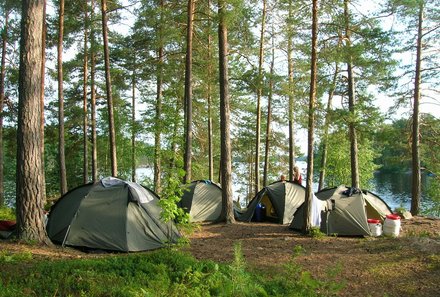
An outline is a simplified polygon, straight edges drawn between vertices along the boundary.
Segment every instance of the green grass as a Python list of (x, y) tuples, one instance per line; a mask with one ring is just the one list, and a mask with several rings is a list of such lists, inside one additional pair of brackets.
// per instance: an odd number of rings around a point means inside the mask
[(241, 251), (241, 247), (239, 243), (235, 247), (235, 260), (229, 264), (220, 264), (210, 261), (198, 261), (188, 254), (172, 249), (164, 249), (148, 253), (120, 254), (97, 258), (81, 259), (38, 259), (29, 254), (18, 254), (10, 255), (4, 252), (0, 254), (0, 296), (107, 296), (129, 297), (148, 296), (284, 296), (333, 296), (339, 290), (332, 281), (320, 281), (312, 278), (310, 274), (295, 264), (293, 260), (288, 263), (278, 272), (269, 276), (248, 269)]

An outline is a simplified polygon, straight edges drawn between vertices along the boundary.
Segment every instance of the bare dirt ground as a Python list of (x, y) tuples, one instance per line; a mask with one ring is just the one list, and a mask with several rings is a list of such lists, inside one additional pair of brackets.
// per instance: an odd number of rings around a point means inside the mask
[[(200, 230), (192, 235), (189, 251), (198, 259), (210, 259), (221, 262), (232, 262), (234, 255), (234, 243), (240, 241), (248, 266), (263, 271), (270, 275), (270, 271), (279, 269), (284, 265), (300, 265), (305, 270), (311, 272), (314, 277), (321, 279), (329, 279), (328, 274), (332, 271), (337, 271), (334, 281), (345, 284), (340, 296), (440, 296), (440, 220), (421, 217), (416, 217), (409, 220), (402, 221), (402, 227), (398, 238), (380, 237), (359, 238), (347, 237), (333, 237), (311, 238), (292, 231), (286, 226), (267, 223), (240, 223), (229, 225), (222, 224), (202, 225)], [(293, 249), (299, 245), (304, 252), (295, 258), (294, 262), (288, 262), (292, 259)]]
[[(316, 278), (323, 280), (331, 278), (327, 275), (332, 271), (333, 279), (337, 282), (346, 284), (339, 296), (440, 296), (440, 220), (423, 217), (416, 217), (409, 220), (402, 220), (402, 227), (398, 238), (380, 237), (357, 238), (349, 237), (308, 237), (292, 231), (286, 226), (268, 223), (204, 224), (190, 236), (191, 241), (190, 246), (185, 249), (199, 259), (208, 259), (220, 262), (231, 262), (234, 257), (234, 243), (240, 242), (248, 267), (270, 275), (271, 271), (280, 269), (285, 265), (300, 265), (303, 269), (308, 271)], [(36, 257), (67, 258), (101, 257), (107, 255), (86, 254), (71, 248), (66, 248), (29, 245), (0, 240), (0, 252), (30, 252)], [(292, 261), (293, 250), (299, 246), (303, 252)]]

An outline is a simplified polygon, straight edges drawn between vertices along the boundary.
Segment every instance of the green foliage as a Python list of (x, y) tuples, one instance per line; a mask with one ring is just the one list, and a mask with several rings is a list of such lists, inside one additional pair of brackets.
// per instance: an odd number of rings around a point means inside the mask
[(130, 297), (141, 296), (260, 296), (333, 296), (337, 290), (336, 285), (331, 281), (319, 281), (314, 279), (298, 265), (291, 261), (269, 277), (258, 272), (250, 272), (247, 268), (241, 249), (241, 243), (236, 243), (235, 248), (235, 254), (234, 261), (230, 264), (218, 264), (211, 261), (198, 261), (188, 254), (167, 249), (146, 253), (113, 255), (105, 257), (84, 259), (34, 259), (27, 254), (12, 255), (5, 253), (0, 253), (0, 297), (17, 296), (85, 296), (92, 297), (105, 296), (109, 297), (116, 296)]
[(0, 254), (0, 264), (3, 263), (8, 263), (21, 262), (28, 261), (33, 259), (33, 256), (31, 252), (9, 253), (11, 252), (5, 251), (1, 251)]
[(345, 285), (335, 280), (335, 278), (340, 272), (340, 267), (337, 267), (329, 272), (327, 280), (323, 281), (314, 279), (309, 272), (304, 270), (296, 261), (296, 259), (306, 252), (305, 251), (302, 246), (295, 246), (293, 251), (292, 256), (288, 262), (284, 264), (282, 272), (278, 275), (273, 276), (273, 281), (269, 283), (271, 284), (267, 291), (269, 296), (336, 296), (337, 294)]
[[(329, 147), (327, 159), (327, 166), (326, 170), (327, 174), (326, 179), (326, 184), (328, 187), (337, 186), (341, 184), (351, 185), (351, 175), (350, 152), (350, 145), (348, 137), (345, 131), (340, 130), (334, 132), (329, 135), (328, 145)], [(373, 172), (380, 167), (373, 162), (378, 155), (378, 153), (370, 140), (363, 138), (358, 143), (358, 157), (360, 181), (361, 187), (368, 188), (370, 182), (373, 178)], [(319, 164), (319, 157), (316, 163)]]
[(7, 207), (0, 207), (0, 220), (15, 220), (15, 210), (11, 208)]
[(410, 121), (406, 119), (398, 119), (389, 124), (383, 124), (374, 136), (374, 145), (379, 149), (381, 153), (377, 160), (378, 163), (382, 165), (381, 171), (388, 172), (400, 172), (405, 171), (409, 168), (410, 164), (411, 151), (409, 143), (410, 135)]
[(229, 267), (230, 279), (231, 279), (232, 287), (230, 287), (230, 296), (252, 296), (253, 293), (257, 296), (265, 296), (265, 294), (260, 294), (264, 292), (264, 289), (251, 279), (252, 275), (247, 272), (246, 262), (242, 250), (242, 243), (239, 241), (234, 244), (234, 259), (232, 263)]
[(400, 215), (398, 216), (402, 216), (407, 210), (405, 207), (401, 206), (396, 208), (395, 208), (393, 212), (394, 213)]
[[(381, 171), (386, 172), (405, 172), (411, 169), (411, 140), (410, 136), (411, 126), (411, 120), (402, 118), (394, 121), (389, 124), (383, 124), (374, 137), (374, 146), (380, 151), (380, 155), (376, 160), (377, 163), (382, 164)], [(440, 216), (440, 160), (437, 155), (440, 148), (438, 141), (440, 134), (440, 120), (437, 118), (428, 114), (421, 114), (421, 131), (420, 154), (421, 162), (426, 180), (423, 184), (423, 193), (428, 196), (432, 202), (422, 213), (435, 216)]]
[(310, 230), (309, 235), (314, 238), (319, 239), (321, 239), (325, 237), (327, 235), (321, 231), (319, 227), (312, 227)]
[(431, 179), (427, 189), (426, 190), (427, 195), (431, 198), (432, 202), (431, 207), (430, 205), (429, 209), (423, 210), (424, 213), (438, 217), (440, 217), (440, 180), (438, 176), (436, 177)]
[(440, 146), (440, 119), (430, 115), (425, 114), (420, 118), (423, 126), (421, 141), (421, 153), (422, 165), (424, 166), (427, 180), (427, 188), (425, 190), (427, 194), (431, 199), (432, 203), (429, 209), (423, 210), (426, 214), (428, 214), (440, 217), (440, 160), (439, 156)]
[(439, 271), (440, 269), (440, 255), (436, 254), (433, 254), (427, 258), (428, 262), (428, 267), (433, 271)]
[(191, 232), (192, 228), (192, 225), (189, 221), (189, 213), (185, 211), (185, 210), (178, 206), (178, 202), (180, 201), (183, 194), (183, 190), (181, 184), (181, 179), (184, 173), (183, 171), (179, 170), (172, 171), (167, 177), (166, 186), (162, 192), (161, 199), (159, 200), (159, 204), (162, 209), (161, 215), (162, 219), (166, 222), (172, 221), (176, 223), (181, 228), (187, 232)]

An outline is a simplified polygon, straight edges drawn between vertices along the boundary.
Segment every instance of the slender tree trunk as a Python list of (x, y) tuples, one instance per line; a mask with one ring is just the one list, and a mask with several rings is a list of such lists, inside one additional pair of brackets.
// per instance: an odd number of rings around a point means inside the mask
[[(288, 76), (289, 94), (288, 96), (289, 100), (288, 104), (289, 140), (289, 167), (288, 180), (294, 180), (295, 153), (295, 145), (294, 122), (294, 94), (293, 73), (294, 67), (292, 54), (293, 48), (293, 36), (292, 29), (290, 24), (288, 24), (288, 42), (287, 46), (288, 64)], [(289, 20), (293, 18), (292, 4), (292, 0), (289, 0)]]
[(46, 193), (45, 170), (44, 172), (45, 164), (45, 143), (44, 139), (45, 131), (45, 117), (44, 113), (45, 103), (45, 76), (46, 54), (46, 41), (47, 33), (46, 12), (47, 2), (48, 1), (44, 0), (43, 7), (43, 21), (42, 44), (42, 52), (41, 75), (41, 80), (40, 103), (40, 110), (41, 114), (40, 119), (41, 146), (41, 154), (43, 173), (42, 179), (43, 179), (42, 185), (43, 199), (43, 204), (46, 205)]
[(44, 1), (38, 0), (29, 0), (22, 3), (21, 37), (20, 46), (19, 93), (18, 111), (17, 154), (16, 206), (17, 234), (19, 239), (41, 243), (47, 242), (44, 224), (44, 204), (43, 181), (42, 177), (44, 173), (41, 160), (41, 137), (40, 120), (41, 114), (40, 110), (41, 78), (42, 38)]
[[(137, 71), (133, 70), (132, 79), (132, 105), (131, 126), (131, 163), (131, 180), (136, 183), (136, 72)], [(136, 60), (135, 54), (134, 56), (134, 60)]]
[(221, 218), (226, 221), (227, 224), (231, 223), (235, 223), (233, 208), (232, 181), (232, 158), (230, 134), (230, 113), (229, 90), (228, 65), (228, 51), (227, 28), (226, 19), (225, 17), (227, 1), (223, 0), (219, 0), (218, 5), (219, 24), (218, 28), (219, 48), (219, 74), (220, 96), (221, 142), (221, 169), (222, 173), (221, 177), (222, 193), (222, 205), (223, 205)]
[(211, 83), (213, 74), (212, 65), (212, 47), (211, 24), (211, 0), (208, 0), (208, 43), (208, 66), (207, 92), (208, 110), (208, 142), (209, 176), (209, 180), (213, 181), (214, 177), (214, 167), (213, 146), (213, 130), (212, 107), (212, 85)]
[(269, 155), (270, 147), (271, 129), (272, 113), (271, 109), (272, 109), (273, 84), (273, 80), (275, 59), (275, 55), (274, 38), (272, 38), (272, 58), (270, 68), (269, 91), (268, 101), (267, 114), (266, 134), (265, 141), (265, 156), (264, 167), (263, 182), (263, 186), (266, 187), (267, 183), (269, 167)]
[[(176, 167), (177, 151), (177, 142), (176, 140), (178, 136), (178, 132), (179, 122), (178, 116), (174, 118), (173, 129), (173, 133), (171, 139), (171, 143), (170, 147), (172, 154), (172, 156), (170, 162), (170, 168), (172, 169)], [(180, 104), (178, 103), (182, 101), (182, 98), (177, 98), (175, 106), (175, 111), (174, 109), (175, 114), (178, 114), (183, 106), (178, 105)]]
[(96, 51), (95, 32), (93, 23), (94, 15), (95, 1), (91, 0), (91, 34), (90, 46), (91, 50), (91, 56), (90, 60), (91, 66), (90, 80), (91, 86), (90, 85), (91, 95), (91, 130), (92, 160), (91, 159), (92, 171), (92, 181), (95, 182), (98, 180), (98, 170), (97, 147), (97, 132), (96, 127), (97, 123), (96, 118), (96, 89), (95, 85), (96, 63)]
[(161, 150), (161, 131), (162, 123), (161, 119), (162, 111), (162, 103), (163, 71), (163, 65), (164, 51), (163, 46), (160, 46), (158, 52), (158, 57), (157, 82), (156, 107), (156, 111), (155, 120), (156, 124), (155, 133), (155, 149), (154, 172), (154, 179), (155, 191), (160, 194), (161, 191), (161, 161), (162, 157)]
[(162, 100), (163, 70), (163, 65), (164, 51), (163, 46), (160, 46), (158, 51), (157, 80), (156, 106), (155, 125), (155, 149), (154, 172), (154, 179), (155, 191), (160, 194), (162, 185), (161, 178), (161, 162), (162, 158), (161, 147), (161, 131), (162, 123), (161, 119), (162, 111)]
[(83, 72), (83, 183), (85, 184), (89, 181), (88, 172), (88, 122), (87, 93), (88, 71), (88, 30), (89, 22), (87, 9), (88, 9), (87, 5), (88, 1), (86, 0), (84, 10), (85, 17), (84, 22), (84, 49)]
[(5, 205), (4, 186), (4, 165), (3, 136), (3, 109), (5, 96), (4, 83), (5, 85), (6, 63), (6, 50), (8, 38), (8, 31), (9, 11), (5, 11), (5, 21), (4, 26), (2, 32), (2, 51), (1, 60), (0, 83), (0, 208)]
[(259, 166), (260, 160), (260, 150), (261, 124), (261, 101), (263, 84), (262, 69), (263, 66), (264, 44), (265, 24), (266, 20), (266, 0), (263, 0), (263, 4), (262, 19), (260, 35), (259, 52), (258, 76), (257, 87), (257, 99), (256, 122), (256, 132), (255, 155), (255, 192), (257, 193), (260, 188), (260, 170)]
[[(249, 176), (248, 180), (253, 182), (254, 178), (254, 172), (255, 174), (254, 165), (254, 155), (253, 148), (252, 146), (248, 148), (249, 155), (248, 153), (248, 170)], [(248, 194), (249, 199), (251, 199), (258, 193), (254, 193), (255, 188), (253, 184), (251, 183), (249, 183), (249, 187), (248, 191), (249, 195)]]
[[(356, 100), (355, 95), (355, 86), (353, 68), (352, 61), (352, 57), (350, 53), (348, 53), (347, 69), (348, 81), (348, 88), (349, 110), (350, 114), (349, 127), (350, 144), (351, 160), (351, 171), (352, 187), (360, 188), (358, 156), (357, 134), (356, 132), (355, 111)], [(348, 8), (349, 0), (344, 0), (345, 31), (345, 36), (346, 44), (349, 51), (351, 46), (350, 31), (350, 19), (349, 12)]]
[(163, 17), (164, 1), (162, 0), (160, 2), (160, 17), (158, 25), (159, 42), (158, 55), (157, 67), (156, 72), (157, 72), (156, 93), (156, 103), (155, 126), (155, 148), (154, 171), (154, 186), (156, 193), (160, 194), (162, 185), (161, 184), (161, 162), (162, 158), (161, 149), (161, 137), (162, 123), (161, 119), (162, 113), (162, 101), (163, 93), (162, 95), (163, 81), (163, 64), (164, 58), (163, 35)]
[(420, 95), (421, 73), (422, 47), (423, 27), (423, 12), (424, 10), (423, 1), (420, 1), (419, 7), (418, 22), (417, 48), (416, 59), (416, 67), (414, 87), (414, 101), (413, 106), (412, 129), (412, 189), (411, 212), (414, 215), (418, 215), (420, 210), (421, 190), (421, 182), (420, 159), (420, 141), (419, 137), (420, 133), (420, 122), (419, 109), (421, 93)]
[(58, 90), (59, 112), (58, 116), (59, 132), (59, 147), (58, 151), (59, 155), (60, 185), (60, 191), (62, 195), (67, 192), (66, 162), (65, 159), (65, 140), (64, 117), (64, 105), (63, 82), (63, 61), (62, 57), (63, 51), (64, 21), (64, 0), (60, 0), (59, 5), (59, 19), (58, 42), (58, 54), (57, 58), (58, 68)]
[(314, 140), (315, 118), (317, 79), (317, 50), (318, 28), (318, 0), (313, 0), (312, 5), (312, 45), (311, 68), (311, 80), (310, 85), (309, 106), (308, 129), (308, 146), (307, 169), (306, 193), (304, 206), (304, 218), (303, 233), (308, 234), (311, 228), (310, 212), (313, 195), (313, 176), (314, 154)]
[(328, 144), (328, 140), (329, 126), (331, 121), (330, 117), (330, 113), (332, 108), (332, 103), (335, 89), (336, 85), (337, 75), (339, 71), (339, 66), (337, 62), (335, 66), (335, 71), (333, 76), (332, 83), (328, 95), (328, 100), (327, 104), (325, 120), (324, 125), (324, 131), (322, 140), (323, 144), (321, 161), (319, 181), (318, 187), (318, 191), (324, 188), (325, 182), (326, 168), (327, 164)]
[(194, 0), (188, 0), (188, 4), (187, 9), (188, 12), (187, 25), (186, 45), (187, 43), (185, 66), (186, 64), (185, 73), (185, 96), (184, 100), (185, 104), (185, 135), (186, 139), (185, 144), (184, 167), (185, 173), (184, 179), (184, 183), (189, 183), (191, 180), (191, 170), (192, 140), (192, 73), (192, 68), (193, 34), (193, 27), (194, 11), (195, 7)]
[(116, 137), (114, 119), (114, 111), (112, 93), (112, 87), (110, 69), (109, 47), (108, 42), (108, 29), (107, 22), (108, 24), (107, 7), (107, 0), (101, 0), (102, 22), (102, 28), (104, 48), (105, 73), (106, 79), (106, 91), (108, 112), (109, 132), (110, 151), (111, 165), (111, 175), (115, 177), (117, 176), (117, 164), (116, 141)]

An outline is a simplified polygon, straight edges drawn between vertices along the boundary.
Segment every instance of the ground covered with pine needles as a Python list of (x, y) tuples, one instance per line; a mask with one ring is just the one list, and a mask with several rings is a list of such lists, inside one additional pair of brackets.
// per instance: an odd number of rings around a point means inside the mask
[(311, 273), (313, 277), (320, 279), (333, 279), (345, 286), (340, 292), (340, 296), (440, 296), (440, 287), (438, 283), (440, 279), (440, 220), (426, 217), (415, 217), (408, 220), (402, 220), (400, 233), (397, 238), (383, 237), (337, 237), (316, 235), (311, 237), (294, 232), (286, 226), (266, 223), (240, 223), (228, 225), (222, 224), (202, 225), (200, 230), (192, 235), (189, 251), (198, 259), (210, 259), (221, 262), (229, 262), (233, 257), (233, 247), (235, 242), (241, 242), (243, 252), (247, 265), (260, 271), (265, 269), (269, 278), (272, 271), (276, 271), (294, 257), (294, 263)]

